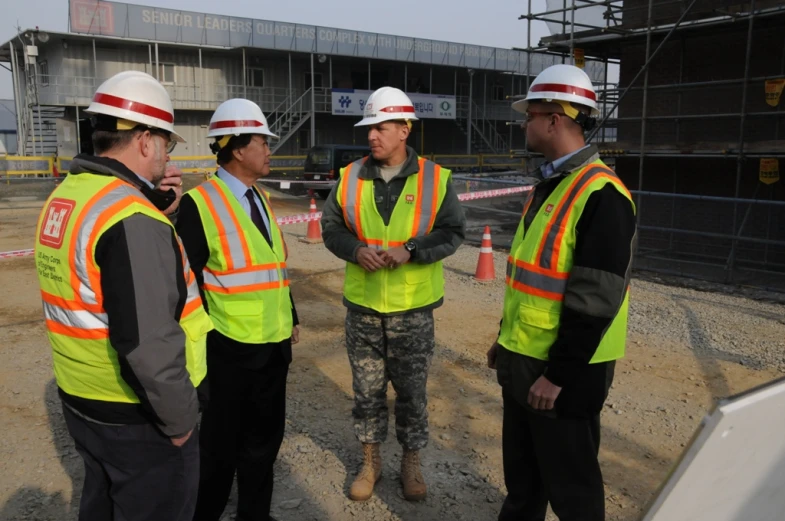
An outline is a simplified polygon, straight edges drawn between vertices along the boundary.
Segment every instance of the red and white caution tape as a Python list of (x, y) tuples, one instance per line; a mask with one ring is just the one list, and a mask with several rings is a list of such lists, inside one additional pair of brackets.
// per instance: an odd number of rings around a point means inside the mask
[[(483, 191), (459, 194), (457, 198), (461, 201), (473, 200), (503, 196), (530, 191), (533, 188), (530, 186), (517, 186), (513, 187)], [(281, 217), (276, 218), (279, 225), (284, 225), (300, 223), (321, 219), (322, 212), (316, 212), (312, 214), (308, 213)]]
[[(497, 189), (484, 191), (464, 193), (457, 196), (460, 201), (475, 200), (503, 196), (530, 191), (532, 186), (516, 186), (514, 187)], [(322, 212), (316, 212), (278, 217), (276, 220), (279, 225), (285, 225), (308, 222), (315, 220), (320, 220), (322, 216)], [(33, 255), (33, 249), (26, 249), (4, 252), (0, 252), (0, 258), (22, 257), (26, 256)]]
[(464, 201), (496, 197), (508, 195), (525, 192), (532, 190), (533, 186), (516, 186), (514, 187), (497, 189), (484, 191), (463, 193), (458, 195), (458, 200)]
[(334, 184), (337, 182), (334, 180), (309, 180), (299, 179), (295, 180), (277, 179), (263, 179), (265, 178), (259, 180), (260, 183), (277, 183), (306, 184)]
[(18, 250), (5, 252), (0, 252), (0, 258), (22, 257), (26, 256), (33, 255), (34, 251), (33, 249), (26, 249), (22, 250)]
[(306, 222), (314, 220), (320, 220), (323, 212), (316, 212), (312, 214), (308, 213), (281, 217), (276, 218), (277, 223), (280, 225), (284, 225), (300, 223)]

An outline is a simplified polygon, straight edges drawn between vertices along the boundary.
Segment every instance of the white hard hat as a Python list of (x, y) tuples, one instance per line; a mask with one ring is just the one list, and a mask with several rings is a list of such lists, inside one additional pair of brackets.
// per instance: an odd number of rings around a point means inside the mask
[(542, 100), (548, 102), (570, 102), (583, 105), (591, 109), (591, 116), (595, 117), (599, 115), (596, 94), (590, 79), (584, 71), (576, 66), (565, 64), (558, 64), (549, 67), (542, 71), (531, 84), (525, 99), (516, 101), (512, 104), (512, 108), (518, 112), (526, 113), (530, 100)]
[[(186, 142), (174, 129), (174, 113), (171, 100), (165, 88), (155, 78), (148, 74), (140, 71), (124, 71), (113, 76), (102, 83), (95, 92), (91, 103), (85, 112), (89, 113), (109, 116), (150, 127), (164, 130), (171, 133), (173, 139), (178, 142)], [(133, 128), (129, 125), (122, 126), (118, 123), (118, 129)]]
[[(270, 131), (267, 120), (260, 107), (255, 103), (246, 99), (237, 98), (227, 100), (217, 107), (210, 121), (208, 137), (215, 137), (219, 142), (221, 137), (245, 134), (258, 134), (277, 138), (279, 137)], [(228, 137), (225, 142), (221, 144), (221, 149), (228, 141)]]
[(364, 108), (364, 118), (354, 126), (368, 126), (391, 120), (401, 120), (414, 121), (418, 120), (415, 114), (415, 109), (413, 104), (409, 97), (399, 89), (392, 87), (382, 87), (372, 93), (368, 98)]

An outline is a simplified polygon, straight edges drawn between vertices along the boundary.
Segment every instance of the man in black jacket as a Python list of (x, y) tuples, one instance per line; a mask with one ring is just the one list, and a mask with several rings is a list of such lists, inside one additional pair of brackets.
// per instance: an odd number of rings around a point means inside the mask
[(586, 146), (583, 131), (592, 129), (597, 112), (596, 95), (587, 75), (572, 65), (556, 65), (545, 70), (535, 79), (525, 100), (514, 102), (513, 108), (525, 114), (528, 148), (544, 155), (546, 161), (534, 175), (540, 180), (526, 200), (523, 217), (511, 248), (504, 311), (499, 337), (488, 352), (488, 366), (496, 369), (504, 400), (503, 457), (507, 495), (498, 521), (544, 521), (548, 502), (561, 521), (603, 521), (605, 516), (603, 480), (597, 458), (600, 441), (600, 413), (612, 382), (615, 360), (624, 356), (632, 254), (636, 238), (635, 209), (629, 193), (615, 174), (599, 159), (596, 146)]
[(216, 138), (211, 148), (216, 152), (219, 169), (213, 177), (183, 196), (176, 225), (195, 273), (204, 303), (216, 326), (207, 339), (207, 353), (209, 400), (202, 419), (200, 444), (201, 470), (198, 501), (194, 521), (219, 521), (226, 506), (236, 471), (238, 484), (237, 521), (268, 521), (273, 490), (273, 466), (284, 436), (286, 383), (293, 345), (299, 340), (298, 318), (290, 292), (286, 265), (287, 249), (266, 195), (257, 188), (256, 181), (269, 174), (270, 149), (267, 139), (277, 137), (270, 132), (264, 115), (258, 105), (246, 99), (230, 99), (220, 105), (211, 119), (209, 137)]

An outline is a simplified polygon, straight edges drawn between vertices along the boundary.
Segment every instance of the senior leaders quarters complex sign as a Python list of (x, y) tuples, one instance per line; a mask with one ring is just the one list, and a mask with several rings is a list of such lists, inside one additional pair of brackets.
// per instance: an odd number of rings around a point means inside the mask
[[(456, 100), (455, 96), (410, 93), (406, 93), (414, 105), (416, 117), (420, 119), (456, 119)], [(345, 89), (332, 89), (332, 115), (348, 115), (362, 117), (364, 108), (368, 98), (373, 91), (369, 90)]]
[[(527, 56), (525, 52), (498, 48), (314, 26), (208, 14), (97, 0), (69, 0), (70, 31), (76, 33), (219, 47), (250, 47), (380, 59), (522, 73), (527, 73)], [(531, 53), (531, 73), (536, 74), (546, 67), (562, 61), (555, 56)], [(595, 79), (602, 79), (602, 63), (598, 63), (597, 76), (592, 75), (587, 62), (587, 72)]]

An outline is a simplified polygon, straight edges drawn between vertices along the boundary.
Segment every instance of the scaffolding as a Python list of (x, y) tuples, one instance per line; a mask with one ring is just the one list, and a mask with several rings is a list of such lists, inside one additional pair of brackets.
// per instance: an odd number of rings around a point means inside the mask
[[(598, 146), (604, 160), (614, 166), (634, 195), (640, 231), (635, 268), (719, 282), (785, 291), (785, 193), (779, 181), (779, 160), (785, 157), (785, 140), (780, 132), (785, 123), (785, 100), (755, 109), (761, 100), (751, 96), (753, 86), (759, 94), (785, 82), (785, 39), (780, 28), (785, 26), (785, 1), (741, 0), (548, 0), (546, 11), (534, 12), (528, 0), (528, 12), (518, 18), (527, 22), (527, 52), (560, 55), (563, 63), (582, 65), (581, 61), (601, 63), (605, 74), (597, 86), (600, 123), (586, 138)], [(532, 45), (532, 22), (544, 22), (560, 30)], [(609, 67), (619, 67), (619, 82), (609, 82)], [(589, 23), (579, 14), (588, 8), (594, 11), (594, 23)], [(533, 158), (537, 155), (526, 149), (513, 151), (513, 155)], [(751, 168), (760, 161), (760, 170), (753, 180)], [(769, 44), (773, 38), (780, 38), (776, 46)], [(714, 70), (705, 64), (716, 62)], [(595, 22), (601, 12), (602, 23)]]

